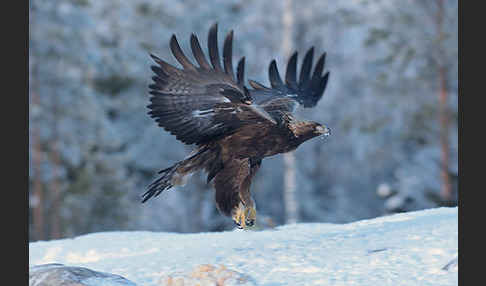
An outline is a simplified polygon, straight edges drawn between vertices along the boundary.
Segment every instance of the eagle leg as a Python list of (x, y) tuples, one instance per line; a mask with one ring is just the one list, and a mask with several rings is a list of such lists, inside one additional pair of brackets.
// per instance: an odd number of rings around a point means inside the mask
[(256, 218), (256, 210), (253, 205), (249, 206), (245, 206), (241, 201), (238, 206), (238, 207), (233, 210), (232, 218), (238, 228), (243, 229), (248, 229), (248, 228), (253, 226), (255, 222)]

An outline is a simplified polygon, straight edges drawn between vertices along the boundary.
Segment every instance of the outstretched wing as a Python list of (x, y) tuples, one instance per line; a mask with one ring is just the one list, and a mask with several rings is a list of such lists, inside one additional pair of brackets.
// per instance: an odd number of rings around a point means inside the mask
[(305, 55), (300, 71), (299, 79), (297, 82), (297, 62), (298, 52), (293, 54), (288, 62), (285, 77), (285, 83), (281, 78), (274, 59), (269, 66), (269, 76), (271, 87), (267, 87), (255, 81), (250, 80), (249, 83), (254, 89), (250, 91), (251, 96), (254, 98), (255, 102), (261, 106), (274, 117), (278, 118), (282, 112), (293, 112), (297, 106), (301, 105), (306, 108), (314, 107), (322, 97), (328, 82), (329, 76), (329, 72), (323, 73), (325, 63), (326, 53), (323, 53), (317, 62), (311, 75), (313, 60), (314, 49), (312, 46)]
[(240, 126), (248, 121), (269, 120), (274, 120), (260, 108), (252, 103), (251, 97), (244, 85), (244, 57), (239, 61), (235, 78), (232, 63), (232, 47), (233, 31), (229, 32), (224, 42), (223, 53), (223, 59), (224, 69), (220, 64), (220, 60), (217, 42), (217, 23), (210, 28), (208, 36), (208, 47), (210, 63), (206, 59), (196, 36), (192, 34), (190, 43), (193, 54), (199, 66), (194, 65), (183, 53), (174, 34), (170, 41), (170, 47), (173, 55), (182, 66), (182, 69), (176, 68), (156, 56), (150, 55), (158, 65), (151, 67), (155, 74), (152, 78), (154, 83), (149, 86), (151, 96), (148, 114), (156, 120), (160, 126), (174, 135), (179, 140), (187, 144), (203, 144), (225, 135), (230, 134)]

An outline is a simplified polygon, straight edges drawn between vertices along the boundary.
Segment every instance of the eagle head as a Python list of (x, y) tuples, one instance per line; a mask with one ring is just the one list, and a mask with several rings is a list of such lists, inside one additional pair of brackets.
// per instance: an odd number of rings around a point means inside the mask
[(330, 130), (327, 126), (314, 121), (301, 121), (293, 123), (289, 126), (295, 137), (295, 142), (299, 145), (304, 142), (315, 137), (320, 136), (326, 137), (330, 135)]

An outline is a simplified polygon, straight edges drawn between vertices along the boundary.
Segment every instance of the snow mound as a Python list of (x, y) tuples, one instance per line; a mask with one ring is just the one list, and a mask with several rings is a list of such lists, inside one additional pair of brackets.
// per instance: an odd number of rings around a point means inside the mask
[(245, 275), (252, 278), (257, 285), (458, 285), (458, 207), (431, 209), (387, 216), (345, 224), (305, 223), (287, 225), (264, 231), (235, 231), (215, 233), (181, 234), (140, 231), (126, 232), (104, 232), (90, 234), (68, 239), (29, 243), (29, 266), (52, 263), (85, 267), (98, 271), (120, 275), (140, 285), (164, 285), (164, 277), (174, 277), (183, 273), (191, 273), (202, 265), (214, 265), (228, 271)]

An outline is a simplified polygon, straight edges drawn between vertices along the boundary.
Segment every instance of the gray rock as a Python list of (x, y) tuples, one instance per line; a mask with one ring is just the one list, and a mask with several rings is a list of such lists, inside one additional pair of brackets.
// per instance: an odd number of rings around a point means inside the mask
[(62, 264), (52, 263), (54, 264), (46, 264), (33, 266), (29, 268), (29, 286), (110, 286), (135, 286), (137, 285), (121, 276), (113, 274), (94, 271), (84, 267), (66, 266)]

